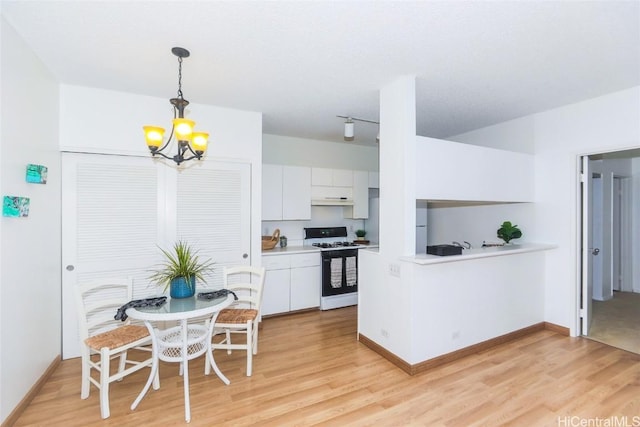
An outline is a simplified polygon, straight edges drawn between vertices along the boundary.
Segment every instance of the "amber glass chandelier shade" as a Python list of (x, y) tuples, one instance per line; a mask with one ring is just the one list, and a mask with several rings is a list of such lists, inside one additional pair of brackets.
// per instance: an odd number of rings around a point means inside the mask
[(154, 147), (158, 148), (162, 145), (164, 136), (165, 129), (161, 127), (153, 126), (143, 126), (144, 133), (145, 135), (146, 143), (148, 147)]
[[(164, 136), (165, 129), (157, 126), (143, 126), (146, 142), (153, 158), (161, 157), (173, 161), (179, 166), (184, 162), (195, 159), (201, 160), (207, 148), (209, 134), (204, 132), (194, 132), (195, 121), (185, 118), (185, 108), (189, 105), (189, 101), (184, 99), (182, 91), (182, 65), (183, 59), (189, 57), (190, 53), (187, 49), (179, 47), (173, 47), (170, 52), (178, 58), (178, 87), (177, 96), (168, 100), (173, 107), (173, 118), (171, 131), (165, 142)], [(173, 154), (169, 153), (172, 140), (177, 141), (177, 153)]]
[(202, 151), (202, 152), (206, 151), (207, 147), (209, 134), (205, 132), (193, 132), (192, 137), (192, 146), (194, 151)]
[(183, 118), (177, 118), (173, 120), (174, 130), (176, 137), (179, 141), (191, 141), (194, 125), (195, 127), (195, 122), (191, 120)]

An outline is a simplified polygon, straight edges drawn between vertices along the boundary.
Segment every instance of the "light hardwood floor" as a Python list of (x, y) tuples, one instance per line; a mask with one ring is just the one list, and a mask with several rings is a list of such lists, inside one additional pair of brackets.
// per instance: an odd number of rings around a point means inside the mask
[(640, 354), (640, 294), (631, 292), (622, 292), (614, 291), (612, 299), (605, 301), (593, 300), (592, 322), (589, 334), (589, 338), (625, 350)]
[[(317, 311), (264, 320), (252, 377), (245, 377), (245, 352), (216, 352), (216, 361), (232, 382), (226, 387), (214, 375), (204, 377), (202, 358), (190, 365), (192, 408), (192, 426), (439, 426), (503, 425), (524, 426), (571, 426), (582, 420), (617, 417), (630, 425), (640, 413), (640, 356), (582, 338), (569, 338), (550, 331), (542, 331), (411, 377), (357, 341), (355, 306), (326, 312)], [(111, 387), (111, 418), (101, 421), (97, 391), (93, 388), (89, 400), (80, 400), (80, 362), (75, 359), (63, 362), (17, 422), (15, 426), (153, 426), (184, 425), (182, 381), (176, 364), (161, 364), (161, 388), (148, 394), (135, 412), (128, 408), (146, 381), (146, 369)]]

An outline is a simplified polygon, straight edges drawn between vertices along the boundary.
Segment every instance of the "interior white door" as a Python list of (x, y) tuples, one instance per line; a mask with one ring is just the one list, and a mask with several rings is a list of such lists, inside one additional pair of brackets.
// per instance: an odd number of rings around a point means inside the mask
[(161, 294), (163, 290), (149, 283), (150, 270), (162, 259), (158, 247), (169, 248), (179, 239), (187, 241), (198, 250), (201, 257), (214, 259), (216, 270), (208, 279), (208, 285), (220, 288), (222, 266), (250, 264), (250, 165), (245, 163), (225, 163), (208, 160), (179, 168), (164, 162), (140, 157), (64, 153), (62, 159), (62, 192), (63, 214), (62, 228), (63, 296), (63, 358), (79, 357), (79, 345), (74, 294), (75, 285), (81, 281), (99, 277), (132, 277), (134, 281), (133, 298), (141, 298)]
[(593, 202), (592, 204), (593, 191), (592, 187), (593, 179), (588, 156), (582, 156), (582, 180), (581, 193), (582, 197), (581, 252), (581, 280), (582, 284), (581, 289), (581, 327), (583, 335), (588, 335), (592, 320), (593, 278), (593, 257), (599, 254), (600, 249), (593, 246), (593, 237), (592, 233), (593, 227)]

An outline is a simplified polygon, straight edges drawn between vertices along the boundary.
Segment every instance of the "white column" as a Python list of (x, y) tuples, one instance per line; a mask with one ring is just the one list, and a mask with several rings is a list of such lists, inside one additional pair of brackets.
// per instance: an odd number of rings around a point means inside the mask
[(415, 185), (416, 119), (415, 76), (403, 76), (381, 89), (380, 95), (380, 225), (380, 254), (388, 258), (415, 254)]

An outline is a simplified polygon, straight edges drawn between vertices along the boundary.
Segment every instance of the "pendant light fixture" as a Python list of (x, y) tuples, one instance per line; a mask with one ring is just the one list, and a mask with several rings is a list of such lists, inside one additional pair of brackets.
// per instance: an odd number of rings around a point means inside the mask
[(353, 141), (354, 137), (355, 125), (352, 119), (353, 118), (347, 117), (346, 122), (345, 120), (344, 139), (346, 141)]
[[(170, 103), (173, 105), (174, 115), (171, 132), (166, 142), (163, 144), (165, 129), (158, 126), (143, 126), (147, 145), (153, 157), (159, 155), (163, 157), (174, 161), (178, 165), (185, 161), (196, 159), (200, 160), (206, 150), (209, 134), (204, 132), (193, 132), (195, 122), (184, 117), (184, 108), (189, 105), (189, 101), (184, 99), (181, 87), (182, 81), (182, 59), (190, 56), (190, 52), (186, 49), (179, 47), (174, 47), (171, 51), (174, 55), (178, 57), (178, 86), (177, 97), (170, 99)], [(170, 144), (174, 136), (178, 144), (178, 153), (172, 156), (162, 153)]]
[[(367, 123), (379, 124), (379, 122), (371, 120), (358, 118), (347, 116), (337, 115), (337, 117), (346, 119), (344, 125), (344, 141), (354, 141), (355, 137), (355, 125), (354, 121), (366, 122)], [(379, 134), (376, 139), (379, 140)]]

